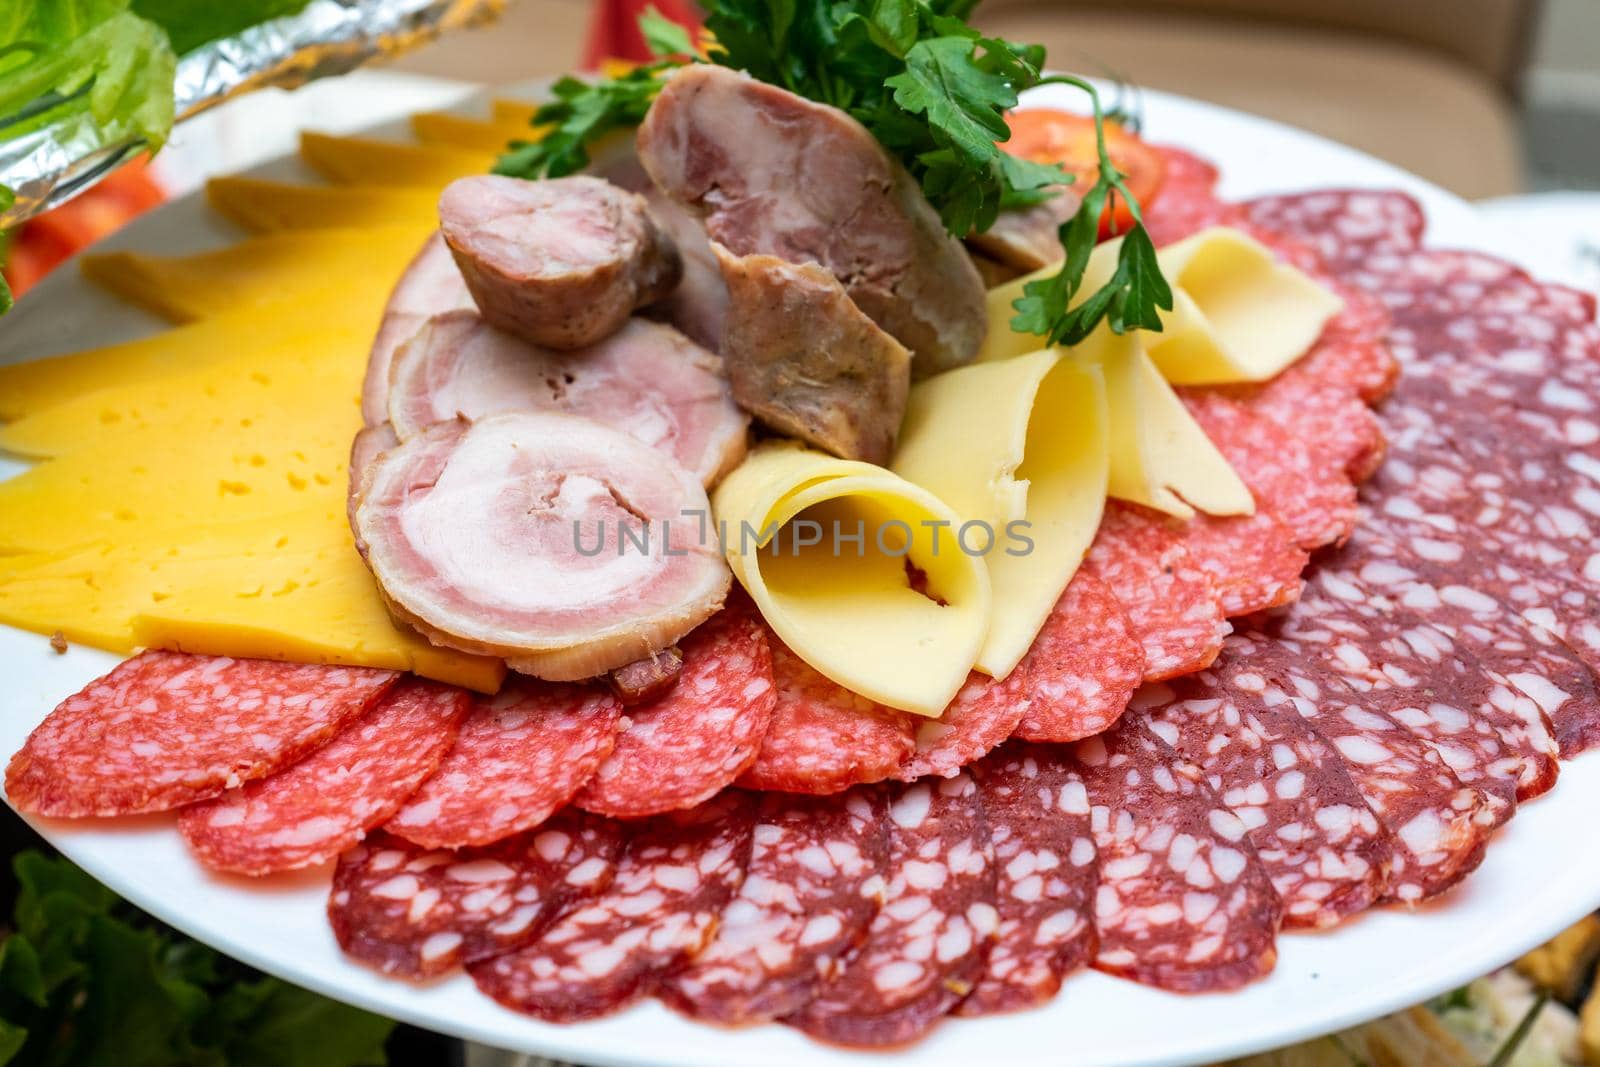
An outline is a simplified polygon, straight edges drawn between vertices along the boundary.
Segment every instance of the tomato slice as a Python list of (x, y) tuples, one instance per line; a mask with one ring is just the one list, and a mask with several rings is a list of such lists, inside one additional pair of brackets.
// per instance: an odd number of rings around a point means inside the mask
[[(1085, 193), (1098, 180), (1099, 164), (1094, 119), (1079, 114), (1048, 108), (1034, 108), (1012, 112), (1008, 117), (1012, 137), (998, 146), (1011, 154), (1037, 162), (1058, 164), (1075, 177), (1074, 188)], [(1125, 184), (1144, 210), (1150, 208), (1166, 178), (1165, 160), (1154, 148), (1115, 122), (1105, 121), (1106, 147), (1113, 163), (1126, 177)], [(1132, 226), (1132, 216), (1122, 198), (1117, 196), (1101, 218), (1101, 238), (1125, 231)]]
[(144, 160), (129, 163), (80, 196), (25, 223), (11, 238), (4, 271), (17, 297), (71, 255), (117, 229), (133, 217), (163, 201), (164, 193), (146, 171)]

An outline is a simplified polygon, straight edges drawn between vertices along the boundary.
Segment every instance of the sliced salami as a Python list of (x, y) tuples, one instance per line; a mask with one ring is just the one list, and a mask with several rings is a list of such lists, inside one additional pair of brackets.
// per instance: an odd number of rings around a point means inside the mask
[(1330, 385), (1305, 368), (1295, 365), (1262, 386), (1227, 390), (1225, 394), (1240, 401), (1253, 413), (1273, 423), (1296, 426), (1302, 446), (1319, 471), (1340, 472), (1351, 482), (1362, 482), (1376, 472), (1385, 452), (1385, 436), (1377, 417), (1353, 391)]
[(1450, 890), (1481, 863), (1489, 835), (1499, 821), (1483, 791), (1464, 786), (1431, 746), (1386, 713), (1384, 693), (1356, 695), (1334, 673), (1319, 669), (1316, 654), (1298, 641), (1247, 630), (1240, 637), (1255, 642), (1251, 673), (1235, 677), (1234, 684), (1260, 678), (1262, 700), (1270, 706), (1289, 706), (1306, 718), (1339, 753), (1368, 806), (1390, 832), (1394, 848), (1386, 899), (1414, 905)]
[(56, 707), (12, 757), (6, 769), (6, 793), (11, 804), (21, 812), (58, 817), (110, 816), (168, 810), (211, 798), (294, 763), (362, 715), (399, 677), (392, 671), (204, 656), (151, 650), (131, 658)]
[(392, 688), (362, 716), (304, 759), (271, 775), (184, 809), (177, 824), (189, 847), (209, 868), (241, 874), (262, 875), (324, 863), (361, 840), (367, 830), (385, 823), (436, 769), (455, 740), (460, 722), (471, 706), (471, 695), (462, 689), (408, 678)]
[(965, 771), (950, 779), (921, 781), (900, 787), (889, 807), (889, 847), (883, 905), (870, 924), (863, 945), (812, 1001), (784, 1021), (814, 1036), (845, 1045), (885, 1046), (902, 1044), (921, 1036), (972, 989), (996, 929), (995, 874), (989, 833), (977, 784)]
[(1202, 669), (1214, 659), (1229, 628), (1215, 586), (1207, 573), (1196, 564), (1177, 532), (1134, 506), (1110, 501), (1083, 568), (1113, 591), (1127, 614), (1134, 635), (1144, 649), (1144, 680), (1155, 681)]
[(1251, 849), (1244, 824), (1220, 802), (1196, 767), (1184, 761), (1139, 719), (1125, 718), (1106, 734), (1080, 742), (1072, 749), (1087, 790), (1100, 873), (1095, 909), (1099, 946), (1093, 966), (1108, 973), (1179, 993), (1234, 990), (1268, 973), (1276, 962), (1275, 940), (1283, 907), (1266, 871)]
[(1018, 743), (1000, 749), (973, 766), (989, 824), (997, 877), (996, 902), (998, 921), (996, 939), (972, 992), (954, 1009), (957, 1015), (978, 1016), (1038, 1006), (1054, 998), (1065, 976), (1089, 963), (1097, 945), (1093, 910), (1098, 874), (1086, 791), (1063, 747)]
[(1150, 730), (1199, 767), (1221, 800), (1243, 823), (1257, 855), (1284, 904), (1284, 926), (1317, 928), (1334, 925), (1378, 902), (1387, 884), (1392, 853), (1389, 835), (1367, 805), (1338, 752), (1291, 705), (1267, 703), (1250, 654), (1258, 646), (1251, 640), (1231, 636), (1216, 664), (1204, 672), (1153, 687), (1140, 694), (1140, 710), (1149, 716)]
[(1422, 209), (1415, 199), (1402, 192), (1382, 190), (1324, 190), (1315, 192), (1258, 198), (1240, 205), (1244, 218), (1263, 229), (1288, 236), (1312, 246), (1327, 266), (1341, 273), (1379, 254), (1416, 248), (1426, 227)]
[(1178, 241), (1208, 226), (1225, 222), (1233, 213), (1232, 206), (1217, 198), (1213, 190), (1218, 176), (1216, 168), (1208, 162), (1182, 149), (1170, 146), (1161, 146), (1158, 150), (1166, 165), (1166, 175), (1153, 202), (1143, 206), (1144, 222), (1153, 242), (1159, 248)]
[(810, 667), (773, 635), (769, 635), (778, 694), (772, 720), (756, 760), (735, 784), (749, 789), (818, 794), (838, 793), (852, 786), (890, 779), (916, 750), (914, 717), (874, 703), (837, 685)]
[(1300, 593), (1302, 573), (1309, 561), (1306, 552), (1297, 545), (1294, 534), (1273, 515), (1260, 508), (1252, 515), (1219, 517), (1198, 513), (1180, 528), (1183, 544), (1196, 565), (1211, 578), (1224, 614), (1230, 618), (1260, 612), (1291, 603)]
[(626, 728), (617, 735), (615, 747), (573, 802), (588, 811), (618, 817), (636, 817), (696, 806), (734, 781), (755, 760), (772, 718), (777, 697), (766, 627), (752, 605), (741, 596), (681, 641), (684, 663), (681, 677), (670, 693), (648, 705), (627, 709)]
[[(915, 725), (915, 752), (893, 775), (899, 781), (913, 781), (928, 774), (948, 778), (1001, 744), (1018, 728), (1036, 698), (1034, 690), (1035, 677), (1029, 666), (1032, 650), (1005, 679), (997, 680), (974, 671), (938, 719), (919, 718)], [(1045, 634), (1042, 630), (1033, 647)]]
[(380, 831), (341, 856), (334, 875), (327, 913), (338, 943), (346, 954), (387, 974), (418, 980), (435, 977), (464, 965), (511, 951), (533, 940), (567, 906), (602, 892), (611, 882), (624, 842), (626, 824), (571, 811), (558, 814), (538, 829), (482, 847), (457, 851), (429, 850)]
[(1031, 700), (1015, 731), (1015, 736), (1030, 741), (1069, 742), (1101, 732), (1118, 720), (1145, 674), (1145, 652), (1121, 603), (1103, 581), (1082, 569), (1072, 579), (1017, 671), (1028, 670)]
[(870, 785), (822, 798), (765, 792), (760, 798), (748, 871), (738, 894), (723, 910), (714, 940), (688, 969), (666, 979), (658, 993), (665, 1002), (688, 1015), (727, 1025), (766, 1021), (795, 1012), (811, 1000), (820, 984), (831, 980), (863, 937), (882, 900), (888, 847), (885, 793)]
[(615, 697), (597, 688), (514, 678), (495, 697), (478, 699), (441, 765), (386, 826), (389, 831), (427, 848), (456, 848), (485, 845), (539, 825), (572, 798), (614, 748), (620, 709)]
[(1355, 488), (1345, 475), (1344, 464), (1320, 466), (1306, 447), (1284, 425), (1276, 424), (1236, 400), (1210, 390), (1193, 390), (1184, 397), (1188, 410), (1251, 491), (1259, 506), (1269, 510), (1290, 532), (1296, 544), (1307, 551), (1345, 541), (1355, 527), (1357, 511)]
[(705, 947), (715, 932), (718, 916), (741, 886), (750, 854), (755, 805), (750, 794), (729, 790), (697, 808), (665, 814), (637, 825), (620, 859), (611, 885), (598, 896), (569, 908), (535, 941), (518, 950), (468, 966), (478, 988), (506, 1007), (552, 1022), (570, 1022), (607, 1015), (655, 991), (661, 980), (685, 966)]

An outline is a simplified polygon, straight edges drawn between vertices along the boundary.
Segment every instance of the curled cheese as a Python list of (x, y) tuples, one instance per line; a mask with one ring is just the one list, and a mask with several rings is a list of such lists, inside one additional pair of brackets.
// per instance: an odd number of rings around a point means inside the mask
[(995, 533), (995, 544), (981, 556), (992, 584), (995, 608), (975, 667), (995, 677), (1005, 677), (1021, 659), (1082, 560), (1098, 528), (1107, 490), (1110, 461), (1105, 382), (1098, 365), (1047, 349), (1006, 361), (973, 365), (941, 375), (913, 387), (893, 471), (949, 503), (965, 522), (986, 522)]
[[(884, 705), (937, 718), (966, 680), (988, 628), (991, 605), (990, 582), (981, 559), (959, 552), (952, 539), (960, 517), (935, 495), (882, 468), (786, 444), (758, 447), (713, 493), (713, 508), (730, 566), (775, 632), (802, 659), (838, 684)], [(926, 576), (926, 593), (915, 588), (907, 562)]]
[(1143, 331), (1121, 335), (1098, 330), (1072, 354), (1099, 367), (1104, 375), (1109, 413), (1110, 460), (1108, 494), (1185, 519), (1193, 517), (1195, 509), (1217, 515), (1250, 514), (1255, 506), (1248, 488), (1184, 406), (1146, 351)]
[[(1260, 381), (1273, 377), (1305, 353), (1343, 304), (1338, 297), (1295, 267), (1277, 262), (1270, 249), (1242, 232), (1224, 227), (1212, 227), (1158, 251), (1161, 270), (1173, 289), (1174, 309), (1162, 314), (1162, 330), (1145, 338), (1149, 354), (1167, 381), (1180, 385)], [(1060, 269), (1056, 264), (988, 291), (989, 331), (979, 361), (1013, 358), (1039, 348), (1041, 338), (1012, 330), (1013, 305), (1029, 282), (1049, 277)], [(1074, 303), (1087, 298), (1112, 277), (1121, 241), (1110, 241), (1095, 248)], [(1110, 332), (1103, 324), (1096, 333)]]

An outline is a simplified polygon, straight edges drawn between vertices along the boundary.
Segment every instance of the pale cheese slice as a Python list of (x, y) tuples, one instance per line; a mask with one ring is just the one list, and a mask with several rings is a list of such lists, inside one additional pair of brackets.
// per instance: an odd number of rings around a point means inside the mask
[(1109, 495), (1186, 519), (1193, 517), (1195, 508), (1213, 515), (1251, 514), (1255, 506), (1248, 488), (1196, 422), (1145, 351), (1143, 330), (1123, 335), (1097, 330), (1085, 343), (1071, 350), (1074, 357), (1096, 364), (1104, 375), (1109, 413), (1110, 458)]
[[(713, 508), (729, 564), (776, 634), (808, 664), (847, 689), (885, 705), (925, 716), (939, 717), (965, 681), (988, 628), (991, 606), (990, 582), (982, 561), (953, 549), (950, 532), (959, 521), (956, 513), (931, 493), (871, 464), (843, 460), (788, 444), (770, 444), (756, 449), (713, 493)], [(907, 559), (927, 577), (927, 595), (911, 587)]]
[(1106, 391), (1099, 367), (1047, 350), (1005, 361), (973, 365), (937, 376), (913, 387), (893, 470), (951, 505), (966, 523), (987, 524), (993, 540), (981, 557), (992, 583), (995, 608), (975, 668), (996, 677), (1006, 677), (1021, 659), (1083, 559), (1098, 527), (1107, 491), (1110, 461)]

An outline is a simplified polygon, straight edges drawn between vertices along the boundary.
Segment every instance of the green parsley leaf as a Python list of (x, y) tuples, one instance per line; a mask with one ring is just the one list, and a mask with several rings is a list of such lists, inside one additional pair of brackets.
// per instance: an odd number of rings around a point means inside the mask
[(662, 15), (654, 6), (649, 6), (639, 17), (638, 24), (645, 41), (652, 54), (658, 57), (691, 56), (695, 54), (695, 44), (684, 27)]
[(956, 150), (966, 161), (981, 165), (997, 158), (995, 141), (1010, 136), (1002, 111), (1017, 104), (1016, 90), (1002, 76), (984, 71), (974, 60), (976, 45), (968, 38), (948, 36), (919, 41), (905, 54), (906, 71), (888, 80), (896, 104), (910, 114), (925, 114), (939, 141)]
[(492, 169), (498, 174), (527, 178), (560, 177), (581, 170), (590, 163), (589, 147), (608, 133), (637, 126), (660, 90), (662, 73), (678, 64), (668, 60), (636, 68), (619, 77), (593, 82), (573, 77), (562, 78), (551, 88), (552, 99), (537, 110), (532, 123), (553, 127), (539, 140), (513, 142)]

